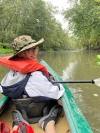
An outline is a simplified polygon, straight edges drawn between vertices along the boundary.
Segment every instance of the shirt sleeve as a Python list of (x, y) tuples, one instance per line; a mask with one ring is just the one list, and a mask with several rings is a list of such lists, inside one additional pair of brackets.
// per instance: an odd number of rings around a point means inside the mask
[(59, 99), (63, 94), (64, 93), (64, 89), (62, 85), (61, 87), (60, 83), (58, 88), (58, 85), (54, 84), (51, 83), (46, 77), (47, 76), (45, 76), (39, 71), (38, 71), (36, 72), (31, 73), (31, 76), (28, 81), (26, 86), (25, 87), (26, 92), (27, 92), (30, 97), (42, 96), (51, 98), (55, 99)]
[(1, 85), (0, 86), (0, 93), (4, 92), (3, 91)]

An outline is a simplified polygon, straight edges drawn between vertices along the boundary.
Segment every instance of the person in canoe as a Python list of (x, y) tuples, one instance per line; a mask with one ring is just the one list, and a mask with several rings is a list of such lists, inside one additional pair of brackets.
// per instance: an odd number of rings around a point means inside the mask
[[(10, 68), (9, 72), (6, 75), (1, 82), (0, 91), (0, 92), (9, 97), (16, 100), (17, 98), (20, 102), (20, 99), (26, 99), (25, 104), (28, 98), (32, 98), (35, 99), (34, 102), (33, 106), (33, 108), (29, 109), (30, 110), (32, 114), (36, 108), (36, 113), (38, 112), (37, 110), (39, 110), (40, 111), (38, 115), (39, 116), (41, 115), (40, 119), (39, 119), (38, 123), (39, 127), (43, 129), (46, 133), (53, 132), (51, 133), (56, 133), (55, 126), (55, 124), (62, 112), (62, 106), (58, 104), (57, 100), (64, 94), (64, 89), (62, 85), (60, 84), (55, 84), (50, 80), (50, 76), (46, 68), (38, 62), (37, 63), (38, 46), (43, 43), (44, 39), (42, 39), (38, 41), (33, 40), (31, 37), (31, 36), (26, 35), (22, 35), (14, 39), (11, 45), (14, 51), (14, 54), (6, 60), (8, 64), (10, 61), (10, 64), (8, 65)], [(30, 66), (23, 68), (23, 70), (20, 69), (21, 66), (25, 66), (25, 64), (24, 63), (29, 64), (27, 63), (31, 64)], [(32, 115), (27, 112), (27, 107), (29, 107), (29, 102), (24, 109), (24, 112), (30, 115)], [(41, 106), (36, 102), (35, 101), (41, 101), (41, 104), (43, 103), (43, 107), (42, 104)], [(18, 115), (15, 111), (15, 116), (18, 117)], [(19, 105), (18, 105), (19, 109), (23, 106)], [(32, 117), (34, 117), (35, 113), (31, 116)], [(16, 67), (12, 67), (15, 65), (16, 63)], [(41, 114), (41, 112), (43, 112), (42, 115)], [(47, 105), (45, 104), (48, 103)], [(46, 105), (46, 109), (45, 107)]]

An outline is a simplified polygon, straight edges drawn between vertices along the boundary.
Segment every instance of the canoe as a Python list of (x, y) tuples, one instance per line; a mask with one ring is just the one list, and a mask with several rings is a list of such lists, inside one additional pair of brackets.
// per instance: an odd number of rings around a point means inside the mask
[(4, 110), (5, 109), (7, 104), (8, 104), (9, 98), (1, 94), (0, 95), (0, 116)]
[[(76, 102), (71, 92), (68, 88), (66, 84), (62, 84), (65, 89), (65, 92), (61, 99), (61, 103), (63, 107), (64, 111), (64, 115), (65, 114), (63, 118), (60, 118), (59, 122), (57, 124), (57, 133), (65, 132), (76, 133), (93, 133), (92, 129), (91, 128), (86, 119), (79, 108), (77, 103)], [(62, 80), (60, 76), (59, 76), (43, 59), (40, 63), (44, 65), (47, 69), (49, 73), (53, 76), (56, 81), (60, 81)], [(0, 119), (2, 121), (4, 121), (9, 114), (10, 119), (11, 118), (10, 113), (11, 115), (11, 110), (15, 108), (13, 107), (7, 110), (7, 111), (3, 113)], [(43, 133), (43, 131), (42, 130), (38, 128), (37, 124), (31, 124), (31, 125), (36, 133), (38, 132), (39, 133)], [(5, 102), (7, 97), (5, 96), (3, 96), (1, 100), (0, 98), (0, 105), (3, 102)], [(11, 127), (11, 119), (7, 122), (8, 118), (6, 121), (7, 125)]]

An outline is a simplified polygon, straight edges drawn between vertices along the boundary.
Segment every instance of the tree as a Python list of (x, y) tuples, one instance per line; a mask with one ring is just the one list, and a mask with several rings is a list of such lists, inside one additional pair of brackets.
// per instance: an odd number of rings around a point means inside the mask
[(43, 0), (9, 0), (11, 1), (6, 0), (2, 0), (0, 3), (1, 5), (0, 10), (1, 8), (1, 18), (0, 22), (1, 36), (0, 41), (3, 42), (9, 42), (14, 38), (17, 36), (25, 34), (32, 36), (34, 39), (38, 40), (43, 37), (45, 40), (44, 46), (43, 44), (41, 47), (41, 49), (45, 50), (52, 49), (57, 49), (63, 48), (63, 44), (67, 44), (66, 41), (65, 37), (62, 36), (65, 35), (65, 31), (63, 30), (61, 26), (56, 20), (53, 14), (56, 12), (56, 11), (52, 5), (48, 3), (47, 5)]
[(67, 19), (69, 22), (70, 29), (73, 30), (74, 35), (80, 40), (81, 44), (87, 46), (88, 48), (99, 47), (100, 47), (100, 10), (99, 12), (100, 7), (99, 4), (100, 2), (96, 0), (80, 0), (80, 2), (79, 3), (75, 1), (74, 2), (74, 6), (68, 10), (67, 9), (64, 13), (65, 19)]

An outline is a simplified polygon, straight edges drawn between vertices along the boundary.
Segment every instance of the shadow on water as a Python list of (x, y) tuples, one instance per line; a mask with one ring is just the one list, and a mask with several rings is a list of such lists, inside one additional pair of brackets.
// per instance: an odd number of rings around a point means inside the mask
[[(100, 52), (94, 51), (87, 51), (83, 50), (85, 51), (73, 51), (55, 52), (50, 53), (48, 52), (44, 53), (40, 53), (38, 57), (39, 60), (44, 59), (61, 77), (62, 75), (63, 80), (90, 80), (98, 78), (100, 78), (100, 65), (97, 65), (97, 64), (94, 60), (97, 54), (100, 54)], [(87, 120), (92, 128), (94, 133), (100, 133), (100, 105), (99, 107), (100, 99), (100, 88), (95, 85), (91, 84), (67, 84), (72, 93), (80, 107)], [(0, 67), (0, 81), (7, 71), (7, 69), (1, 66)]]

